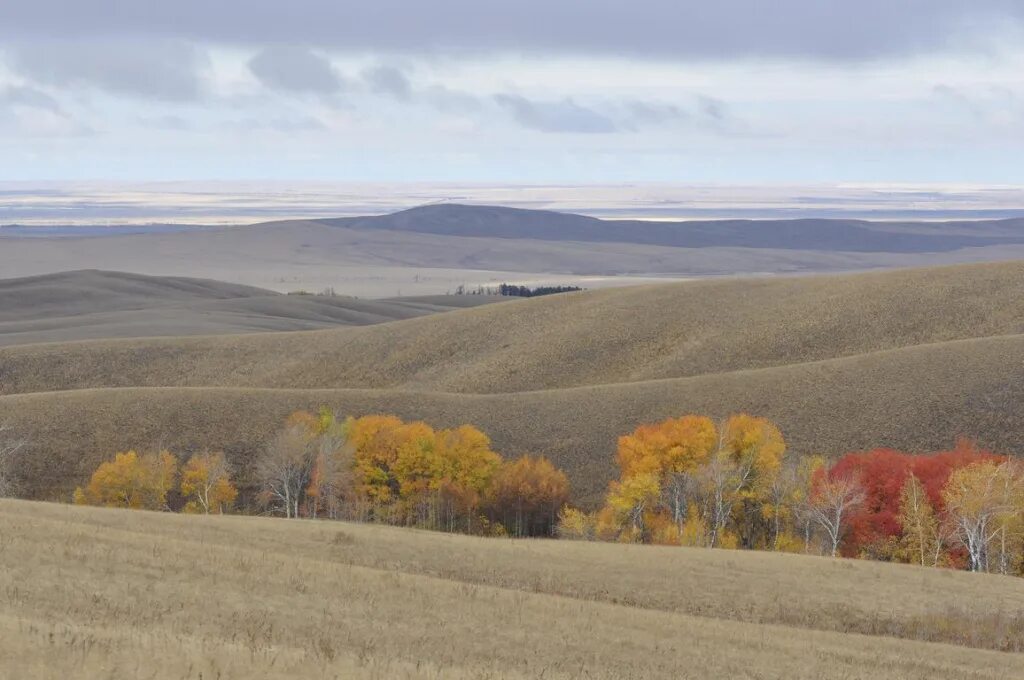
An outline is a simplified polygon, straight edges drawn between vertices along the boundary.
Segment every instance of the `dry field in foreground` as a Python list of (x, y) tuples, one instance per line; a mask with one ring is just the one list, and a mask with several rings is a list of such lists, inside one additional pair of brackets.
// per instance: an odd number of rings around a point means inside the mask
[(238, 517), (195, 517), (2, 500), (0, 504), (0, 676), (14, 678), (512, 678), (1018, 678), (1024, 676), (1024, 654), (992, 650), (1021, 648), (1024, 581), (996, 576), (800, 556), (548, 541), (490, 540), (376, 526)]

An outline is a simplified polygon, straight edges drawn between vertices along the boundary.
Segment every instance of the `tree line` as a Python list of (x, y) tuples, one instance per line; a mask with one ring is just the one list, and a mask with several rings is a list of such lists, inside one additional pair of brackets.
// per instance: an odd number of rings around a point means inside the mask
[(820, 456), (790, 457), (780, 429), (766, 419), (739, 413), (718, 424), (704, 416), (691, 415), (642, 426), (619, 439), (616, 457), (621, 476), (610, 484), (604, 506), (593, 514), (567, 507), (560, 515), (559, 534), (567, 538), (816, 553), (1014, 574), (1024, 573), (1024, 462), (979, 449), (967, 440), (959, 440), (953, 450), (915, 455), (887, 449), (847, 454), (831, 462)]
[[(304, 411), (293, 413), (256, 459), (252, 470), (256, 485), (255, 503), (265, 512), (289, 518), (349, 519), (491, 535), (553, 536), (559, 511), (570, 499), (566, 475), (544, 457), (525, 455), (508, 461), (492, 449), (489, 437), (472, 425), (436, 430), (423, 422), (405, 422), (395, 416), (379, 415), (340, 419), (326, 407), (315, 414)], [(86, 486), (74, 492), (75, 503), (160, 510), (174, 509), (168, 499), (177, 489), (184, 512), (226, 512), (239, 495), (221, 452), (195, 455), (179, 470), (177, 458), (167, 451), (141, 455), (129, 450), (98, 466)]]
[[(739, 413), (720, 422), (694, 414), (641, 426), (619, 438), (615, 458), (620, 474), (609, 486), (603, 506), (591, 512), (571, 506), (567, 476), (544, 457), (526, 455), (507, 460), (493, 450), (490, 439), (471, 424), (444, 430), (384, 414), (344, 419), (325, 408), (316, 413), (296, 411), (256, 457), (249, 471), (252, 504), (262, 512), (289, 518), (349, 519), (497, 536), (558, 536), (562, 538), (823, 554), (1012, 574), (1024, 574), (1024, 461), (983, 450), (963, 439), (950, 450), (916, 455), (884, 448), (832, 458), (791, 455), (779, 427), (764, 418)], [(101, 464), (74, 494), (75, 503), (205, 513), (232, 512), (240, 493), (222, 453), (193, 454), (183, 465), (168, 451), (140, 454), (128, 450)], [(22, 447), (9, 443), (0, 453)]]
[(496, 286), (486, 286), (480, 285), (473, 289), (467, 289), (462, 283), (456, 288), (455, 295), (495, 295), (528, 298), (562, 293), (583, 291), (581, 287), (569, 285), (555, 285), (531, 287), (529, 286), (503, 283)]

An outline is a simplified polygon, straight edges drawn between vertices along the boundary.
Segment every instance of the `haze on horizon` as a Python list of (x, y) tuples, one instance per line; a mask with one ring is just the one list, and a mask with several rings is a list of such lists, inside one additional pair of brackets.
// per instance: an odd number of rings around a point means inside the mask
[(287, 6), (268, 0), (121, 2), (112, 0), (41, 0), (0, 3), (0, 181), (105, 180), (124, 182), (167, 180), (430, 182), (505, 184), (608, 184), (646, 182), (704, 185), (921, 184), (1024, 185), (1024, 4), (1011, 0), (866, 0), (856, 3), (814, 0), (684, 2), (665, 0), (483, 3), (460, 0), (414, 3), (397, 0), (298, 0)]

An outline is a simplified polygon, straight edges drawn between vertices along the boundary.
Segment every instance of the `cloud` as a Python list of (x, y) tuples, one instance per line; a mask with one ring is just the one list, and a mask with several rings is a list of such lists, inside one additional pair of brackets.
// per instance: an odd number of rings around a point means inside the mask
[(803, 0), (634, 0), (630, 3), (587, 0), (521, 0), (504, 4), (471, 0), (434, 0), (425, 3), (406, 0), (294, 0), (286, 5), (276, 0), (186, 0), (126, 3), (121, 0), (34, 0), (0, 3), (0, 38), (30, 36), (107, 40), (112, 36), (144, 36), (246, 46), (302, 44), (356, 53), (514, 52), (518, 54), (549, 53), (693, 59), (720, 59), (766, 57), (824, 60), (862, 60), (958, 50), (989, 50), (996, 39), (1024, 32), (1024, 4), (1017, 0)]
[(467, 92), (450, 88), (443, 85), (433, 85), (421, 91), (420, 96), (432, 106), (443, 113), (460, 114), (471, 113), (479, 111), (484, 107), (480, 98)]
[(303, 47), (280, 46), (264, 48), (248, 61), (248, 68), (258, 80), (270, 89), (281, 91), (327, 95), (336, 94), (344, 88), (344, 81), (327, 58)]
[(655, 102), (641, 101), (630, 101), (624, 104), (626, 125), (631, 129), (636, 129), (652, 125), (660, 125), (676, 121), (690, 119), (690, 114), (678, 105)]
[(29, 86), (8, 86), (0, 91), (0, 106), (6, 106), (10, 107), (19, 106), (38, 109), (59, 114), (63, 112), (57, 100), (45, 92)]
[(242, 131), (247, 132), (268, 131), (284, 133), (319, 132), (328, 129), (326, 125), (317, 118), (304, 116), (296, 117), (288, 117), (281, 116), (265, 119), (250, 117), (227, 121), (220, 125), (223, 129), (235, 132)]
[(597, 111), (578, 104), (568, 98), (555, 101), (534, 101), (518, 95), (506, 94), (494, 95), (494, 101), (502, 108), (509, 112), (518, 123), (524, 127), (547, 133), (609, 133), (618, 131), (619, 127), (612, 119)]
[(89, 87), (116, 94), (173, 101), (196, 100), (202, 92), (200, 72), (208, 62), (205, 53), (190, 44), (180, 41), (132, 39), (102, 42), (74, 40), (60, 40), (19, 42), (8, 48), (10, 67), (19, 75), (34, 82), (57, 87)]
[(724, 102), (719, 99), (702, 95), (698, 97), (698, 110), (705, 119), (718, 123), (724, 122), (727, 117), (727, 108)]
[(373, 92), (380, 94), (386, 94), (402, 100), (408, 100), (412, 93), (412, 87), (408, 79), (402, 71), (395, 67), (384, 65), (379, 65), (365, 70), (362, 75), (364, 80)]
[(173, 115), (160, 115), (158, 116), (141, 116), (136, 119), (139, 124), (145, 127), (159, 130), (181, 132), (186, 132), (194, 130), (194, 126), (187, 120), (181, 116)]

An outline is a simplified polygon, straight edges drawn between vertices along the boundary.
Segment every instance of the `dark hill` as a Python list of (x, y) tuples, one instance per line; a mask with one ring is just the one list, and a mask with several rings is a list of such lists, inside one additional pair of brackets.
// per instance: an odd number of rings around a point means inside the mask
[(323, 220), (325, 224), (356, 229), (402, 231), (438, 235), (552, 241), (609, 242), (691, 248), (729, 247), (893, 253), (947, 252), (963, 248), (1010, 243), (1024, 243), (1024, 219), (994, 221), (986, 223), (956, 222), (941, 223), (939, 228), (921, 229), (919, 223), (885, 222), (838, 219), (743, 220), (684, 221), (671, 222), (630, 220), (604, 220), (573, 214), (548, 211), (454, 204), (440, 204), (419, 207), (387, 215)]

